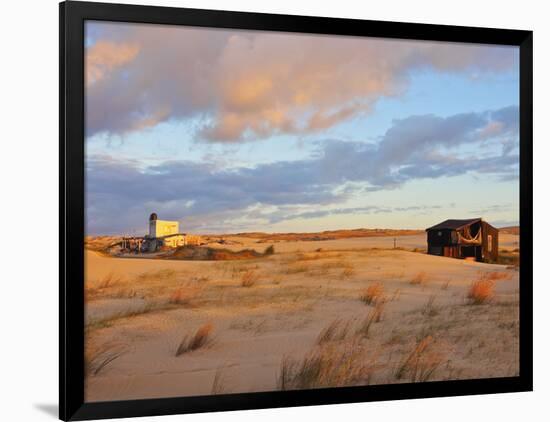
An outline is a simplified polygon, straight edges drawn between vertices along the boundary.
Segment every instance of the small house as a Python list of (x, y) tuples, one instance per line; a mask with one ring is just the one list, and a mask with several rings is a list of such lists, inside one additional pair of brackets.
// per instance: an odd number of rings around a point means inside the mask
[(472, 219), (449, 219), (426, 229), (427, 234), (428, 254), (456, 258), (473, 258), (477, 261), (496, 261), (498, 257), (498, 230), (480, 218)]

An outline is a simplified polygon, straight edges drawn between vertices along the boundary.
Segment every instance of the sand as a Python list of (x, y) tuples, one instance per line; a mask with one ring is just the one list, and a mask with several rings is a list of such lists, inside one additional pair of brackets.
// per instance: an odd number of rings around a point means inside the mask
[[(432, 256), (408, 250), (382, 249), (393, 247), (393, 237), (348, 239), (274, 243), (276, 253), (270, 257), (244, 261), (207, 262), (108, 257), (86, 250), (86, 334), (87, 364), (86, 401), (98, 401), (268, 391), (284, 388), (300, 388), (511, 376), (518, 373), (519, 329), (518, 325), (519, 297), (518, 270), (510, 267)], [(494, 278), (494, 296), (486, 303), (473, 306), (466, 296), (471, 283), (488, 274)], [(212, 324), (212, 333), (204, 346), (176, 356), (178, 345), (206, 324)], [(311, 378), (296, 375), (304, 357), (317, 358), (324, 365), (320, 376)], [(359, 299), (374, 282), (382, 285), (384, 300), (368, 305)], [(425, 235), (397, 237), (397, 247), (425, 249)], [(251, 246), (260, 252), (270, 245), (239, 236), (243, 245), (219, 246), (236, 250)], [(519, 236), (504, 233), (499, 240), (501, 248), (519, 248)], [(183, 292), (178, 303), (171, 303), (178, 288)], [(361, 330), (370, 317), (372, 321), (366, 336)], [(251, 280), (252, 287), (243, 287), (243, 280)]]

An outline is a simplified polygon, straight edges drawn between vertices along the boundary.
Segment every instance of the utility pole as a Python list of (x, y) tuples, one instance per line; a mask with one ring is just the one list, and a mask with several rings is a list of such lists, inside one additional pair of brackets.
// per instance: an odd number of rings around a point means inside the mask
[(394, 240), (394, 244), (393, 248), (396, 249), (396, 239), (394, 236), (393, 242)]

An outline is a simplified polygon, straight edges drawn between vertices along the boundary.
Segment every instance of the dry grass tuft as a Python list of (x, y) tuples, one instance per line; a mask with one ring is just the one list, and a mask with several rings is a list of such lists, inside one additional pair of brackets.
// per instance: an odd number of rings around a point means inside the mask
[(102, 318), (91, 319), (86, 322), (85, 329), (88, 332), (98, 329), (110, 327), (115, 322), (124, 319), (132, 318), (153, 312), (161, 311), (170, 307), (171, 305), (164, 302), (145, 302), (142, 306), (136, 307), (131, 307), (125, 310), (120, 311)]
[(401, 296), (401, 289), (397, 288), (398, 289), (395, 289), (392, 295), (389, 300), (393, 302), (399, 300)]
[(369, 337), (370, 330), (373, 324), (381, 321), (383, 313), (385, 306), (385, 301), (381, 301), (377, 303), (374, 309), (372, 309), (364, 320), (360, 323), (359, 327), (356, 332), (359, 335), (365, 338)]
[(111, 294), (110, 293), (109, 297), (119, 299), (130, 299), (134, 298), (138, 296), (138, 292), (134, 289), (130, 288), (122, 288), (115, 291)]
[(120, 344), (108, 343), (99, 346), (87, 344), (85, 355), (85, 369), (87, 375), (97, 375), (102, 371), (110, 364), (114, 361), (119, 358), (127, 352), (126, 348)]
[(117, 276), (112, 272), (111, 272), (101, 279), (95, 287), (98, 289), (106, 289), (112, 287), (117, 284), (118, 284), (122, 281), (121, 277)]
[(259, 281), (259, 277), (257, 273), (253, 270), (246, 270), (241, 276), (241, 286), (244, 287), (248, 287), (246, 288), (253, 287)]
[(341, 274), (343, 278), (348, 278), (352, 277), (355, 273), (354, 267), (350, 265), (344, 269)]
[(301, 252), (296, 255), (296, 261), (311, 261), (318, 260), (324, 258), (324, 256), (319, 253), (311, 253)]
[(283, 277), (279, 275), (280, 276), (273, 276), (272, 284), (273, 283), (275, 285), (280, 285), (283, 280)]
[(481, 278), (471, 284), (468, 290), (467, 297), (472, 305), (480, 305), (485, 303), (494, 297), (494, 288), (495, 282), (492, 280)]
[(479, 279), (484, 280), (492, 281), (496, 282), (497, 281), (509, 279), (512, 276), (508, 273), (499, 271), (491, 271), (493, 272), (487, 272), (481, 273), (480, 272)]
[(256, 269), (256, 270), (260, 268), (258, 264), (252, 266), (248, 265), (243, 265), (239, 263), (240, 264), (233, 264), (232, 266), (228, 266), (227, 269), (230, 273), (232, 279), (237, 278), (241, 278), (242, 274), (248, 271)]
[(380, 299), (376, 304), (375, 308), (372, 310), (374, 322), (378, 323), (382, 320), (382, 316), (384, 312), (386, 301), (385, 299)]
[(213, 330), (213, 325), (210, 323), (201, 326), (192, 336), (186, 335), (181, 342), (178, 347), (176, 352), (176, 356), (179, 356), (185, 353), (197, 350), (206, 346), (211, 342), (211, 334)]
[(436, 344), (433, 336), (426, 336), (415, 344), (412, 350), (400, 363), (395, 373), (395, 377), (399, 380), (407, 378), (412, 382), (426, 382), (431, 378), (444, 361), (446, 355), (441, 351), (436, 349)]
[(343, 341), (346, 337), (349, 332), (350, 328), (350, 321), (345, 322), (340, 319), (335, 320), (326, 327), (322, 329), (317, 338), (317, 343), (319, 345), (333, 341)]
[(225, 377), (223, 371), (224, 371), (224, 367), (220, 367), (216, 370), (215, 375), (213, 381), (211, 390), (211, 394), (222, 394), (225, 390)]
[(360, 295), (359, 299), (363, 302), (368, 305), (375, 304), (380, 300), (384, 299), (384, 287), (379, 281), (368, 286)]
[(290, 275), (295, 274), (307, 272), (310, 270), (309, 266), (305, 264), (295, 263), (296, 264), (292, 264), (286, 269), (285, 273)]
[(423, 271), (422, 271), (418, 273), (410, 280), (410, 284), (413, 285), (425, 285), (427, 282), (427, 273)]
[(301, 360), (294, 360), (284, 356), (282, 361), (278, 381), (278, 388), (282, 390), (301, 389), (362, 385), (369, 385), (374, 365), (352, 346), (343, 349), (328, 346), (317, 348), (310, 352)]
[(438, 315), (439, 314), (439, 310), (435, 305), (436, 294), (433, 294), (429, 296), (429, 297), (426, 304), (422, 310), (422, 314), (429, 317), (433, 317)]
[(200, 287), (192, 286), (181, 286), (172, 292), (169, 298), (169, 303), (173, 304), (184, 305), (190, 305), (200, 294), (202, 290)]
[(156, 271), (152, 271), (141, 273), (138, 277), (138, 281), (165, 281), (173, 279), (176, 277), (176, 271), (172, 269), (163, 269)]

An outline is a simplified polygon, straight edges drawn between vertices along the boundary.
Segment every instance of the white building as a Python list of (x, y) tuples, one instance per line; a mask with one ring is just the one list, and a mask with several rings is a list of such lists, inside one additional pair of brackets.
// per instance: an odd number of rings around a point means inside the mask
[(173, 247), (184, 246), (186, 243), (186, 236), (179, 233), (179, 223), (176, 221), (159, 220), (156, 213), (152, 213), (149, 218), (149, 233), (148, 237), (152, 239), (160, 240), (163, 246)]

